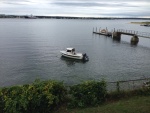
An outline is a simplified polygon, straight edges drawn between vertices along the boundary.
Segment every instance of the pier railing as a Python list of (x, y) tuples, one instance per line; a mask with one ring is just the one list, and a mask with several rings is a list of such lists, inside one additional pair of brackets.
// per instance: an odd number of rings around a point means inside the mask
[(115, 29), (111, 32), (115, 32), (113, 31), (118, 32), (129, 34), (134, 34), (140, 37), (149, 38), (150, 38), (150, 33), (146, 32), (143, 32), (131, 30), (119, 29), (115, 30)]
[[(133, 30), (119, 29), (115, 29), (115, 27), (112, 31), (111, 29), (111, 33), (115, 32), (119, 32), (123, 34), (134, 35), (138, 36), (139, 37), (150, 38), (150, 33), (146, 32), (137, 31)], [(93, 27), (93, 33), (100, 34), (101, 28), (98, 29), (97, 26), (95, 30)], [(107, 30), (109, 32), (107, 29), (107, 26), (105, 30)]]
[(111, 82), (107, 82), (107, 90), (110, 91), (116, 91), (119, 87), (119, 90), (131, 90), (138, 89), (144, 87), (146, 87), (146, 83), (149, 82), (150, 82), (150, 78), (146, 78), (142, 79), (130, 80), (125, 81)]

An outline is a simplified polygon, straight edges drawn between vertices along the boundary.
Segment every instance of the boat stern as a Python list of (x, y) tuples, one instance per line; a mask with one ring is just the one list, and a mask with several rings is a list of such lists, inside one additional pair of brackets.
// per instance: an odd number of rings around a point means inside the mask
[(86, 54), (85, 52), (83, 55), (83, 59), (84, 61), (88, 61), (89, 59), (89, 58)]

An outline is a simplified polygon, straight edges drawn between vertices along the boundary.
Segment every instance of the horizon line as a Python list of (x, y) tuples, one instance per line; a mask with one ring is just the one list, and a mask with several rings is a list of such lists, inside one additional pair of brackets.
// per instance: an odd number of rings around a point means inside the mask
[(93, 17), (95, 16), (91, 17), (93, 16), (72, 16), (58, 15), (33, 15), (31, 14), (27, 15), (29, 14), (24, 15), (26, 14), (0, 14), (0, 16), (31, 16), (31, 15), (37, 17), (58, 17), (71, 18), (96, 18), (94, 19), (99, 18), (113, 18), (111, 19), (115, 18), (113, 19), (117, 18), (121, 18), (119, 19), (124, 18), (132, 18), (130, 19), (134, 18), (132, 19), (136, 18), (139, 19), (137, 18), (141, 19), (139, 18), (143, 19), (141, 18), (146, 19), (150, 19), (150, 17), (133, 17), (125, 16), (127, 17), (116, 16), (112, 17), (114, 16), (110, 17), (112, 16), (108, 17), (109, 16), (103, 16), (99, 17), (101, 16), (97, 17), (99, 16)]

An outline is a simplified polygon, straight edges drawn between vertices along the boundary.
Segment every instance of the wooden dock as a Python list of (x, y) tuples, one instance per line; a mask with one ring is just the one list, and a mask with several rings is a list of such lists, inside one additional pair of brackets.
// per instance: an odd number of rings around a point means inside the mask
[(111, 32), (103, 33), (99, 32), (95, 32), (93, 31), (94, 34), (102, 35), (110, 37), (111, 35), (112, 37), (112, 33)]
[(131, 30), (117, 29), (116, 31), (114, 27), (114, 31), (113, 29), (110, 33), (107, 29), (107, 26), (106, 29), (99, 30), (101, 29), (97, 30), (97, 27), (95, 32), (94, 27), (93, 30), (94, 35), (95, 34), (102, 35), (106, 36), (111, 37), (115, 40), (119, 40), (120, 42), (121, 36), (122, 35), (127, 35), (132, 36), (131, 39), (131, 43), (136, 44), (139, 42), (139, 37), (148, 38), (150, 38), (150, 33), (135, 31)]
[(131, 30), (119, 29), (115, 30), (115, 28), (113, 32), (117, 32), (121, 34), (133, 36), (135, 35), (139, 37), (148, 38), (150, 38), (150, 33), (146, 32), (143, 32)]
[(100, 30), (100, 28), (98, 32), (96, 27), (96, 31), (95, 32), (93, 27), (93, 33), (95, 34), (102, 35), (110, 37), (112, 36), (112, 32), (109, 32), (106, 27), (106, 29), (104, 29)]
[(108, 36), (112, 36), (113, 38), (113, 34), (114, 32), (120, 35), (123, 34), (121, 35), (126, 35), (135, 36), (135, 35), (139, 37), (148, 38), (150, 38), (150, 33), (146, 32), (143, 32), (131, 30), (119, 29), (115, 29), (115, 27), (113, 31), (112, 29), (111, 32), (107, 30), (107, 26), (106, 29), (99, 30), (101, 29), (97, 30), (97, 27), (96, 30), (93, 28), (93, 33), (95, 34)]

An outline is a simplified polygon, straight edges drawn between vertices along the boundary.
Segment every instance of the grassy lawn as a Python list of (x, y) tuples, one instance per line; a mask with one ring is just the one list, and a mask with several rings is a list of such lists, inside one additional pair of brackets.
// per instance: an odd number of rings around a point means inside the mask
[(133, 97), (128, 99), (124, 99), (117, 101), (108, 103), (104, 105), (101, 105), (97, 107), (93, 107), (81, 109), (77, 108), (79, 109), (67, 109), (64, 107), (60, 108), (60, 110), (54, 113), (150, 113), (150, 96), (135, 96), (137, 97)]

